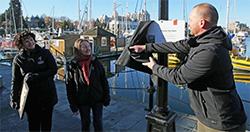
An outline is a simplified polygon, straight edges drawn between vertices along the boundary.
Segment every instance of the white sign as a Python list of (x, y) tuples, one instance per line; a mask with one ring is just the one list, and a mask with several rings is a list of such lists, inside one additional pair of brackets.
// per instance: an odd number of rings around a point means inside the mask
[(180, 40), (185, 39), (185, 21), (183, 20), (170, 20), (172, 21), (164, 20), (159, 20), (161, 21), (156, 21), (151, 24), (148, 29), (147, 38), (149, 42), (152, 42), (154, 37), (154, 42), (152, 43), (159, 43), (170, 42), (174, 42)]

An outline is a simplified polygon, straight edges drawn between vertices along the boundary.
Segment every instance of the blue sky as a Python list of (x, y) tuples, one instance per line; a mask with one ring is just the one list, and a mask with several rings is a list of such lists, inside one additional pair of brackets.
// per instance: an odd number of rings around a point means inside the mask
[[(54, 17), (65, 16), (74, 21), (78, 19), (78, 0), (20, 0), (22, 4), (23, 13), (25, 17), (33, 15), (34, 16), (38, 15), (39, 17), (44, 14), (47, 16), (52, 16), (52, 10), (54, 5)], [(224, 27), (226, 26), (227, 4), (227, 0), (185, 0), (185, 6), (186, 4), (185, 13), (185, 17), (188, 22), (188, 17), (190, 12), (195, 5), (206, 2), (211, 4), (215, 6), (218, 11), (219, 15), (219, 20), (218, 25)], [(234, 22), (234, 18), (242, 23), (246, 23), (250, 28), (250, 0), (237, 0), (236, 5), (236, 18), (234, 12), (235, 0), (229, 0), (230, 2), (229, 22), (231, 23)], [(105, 14), (111, 17), (113, 10), (113, 6), (114, 0), (92, 0), (92, 12), (91, 14), (92, 18), (96, 20), (100, 15)], [(128, 12), (132, 13), (136, 11), (136, 12), (140, 9), (144, 9), (144, 0), (138, 0), (137, 11), (136, 8), (136, 4), (137, 0), (117, 0), (117, 11), (119, 15), (126, 13), (126, 3), (128, 3)], [(183, 0), (169, 0), (169, 19), (172, 20), (174, 19), (181, 20), (184, 18), (183, 7)], [(159, 0), (146, 0), (146, 8), (150, 14), (152, 20), (158, 20), (159, 4)], [(0, 13), (3, 13), (9, 6), (10, 0), (0, 0)], [(80, 0), (80, 7), (83, 12), (84, 7), (88, 0)]]

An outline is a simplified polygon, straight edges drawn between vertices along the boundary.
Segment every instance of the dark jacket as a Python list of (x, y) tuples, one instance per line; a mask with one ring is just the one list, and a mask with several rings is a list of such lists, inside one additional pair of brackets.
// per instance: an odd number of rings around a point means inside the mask
[(142, 63), (147, 62), (149, 62), (149, 56), (153, 56), (152, 55), (151, 53), (146, 53), (144, 52), (139, 54), (130, 51), (129, 47), (135, 45), (144, 45), (145, 43), (149, 43), (146, 35), (149, 27), (154, 21), (141, 21), (136, 29), (128, 43), (125, 47), (122, 53), (119, 57), (115, 63), (115, 64), (120, 65), (126, 66), (137, 70), (151, 74), (152, 74), (152, 70), (146, 66), (142, 65)]
[(25, 107), (25, 111), (26, 110), (41, 108), (45, 108), (54, 106), (58, 101), (56, 90), (53, 78), (57, 71), (57, 65), (56, 65), (54, 57), (52, 55), (49, 50), (44, 49), (37, 45), (36, 45), (34, 50), (31, 51), (31, 55), (29, 56), (26, 52), (25, 50), (15, 56), (13, 61), (12, 68), (12, 75), (11, 96), (11, 101), (15, 102), (19, 102), (20, 100), (20, 95), (24, 77), (27, 73), (37, 73), (37, 75), (33, 78), (34, 80), (30, 82), (28, 82), (29, 90), (29, 91)]
[(105, 72), (103, 65), (99, 62), (97, 58), (93, 56), (90, 65), (90, 82), (89, 87), (87, 84), (83, 74), (83, 71), (80, 64), (77, 60), (73, 59), (67, 67), (66, 79), (65, 84), (66, 82), (67, 93), (67, 97), (70, 104), (70, 109), (71, 107), (72, 112), (74, 112), (78, 111), (78, 106), (83, 105), (90, 105), (96, 102), (101, 102), (105, 105), (103, 106), (108, 106), (110, 102), (109, 87), (109, 85), (106, 77)]
[(146, 52), (175, 53), (181, 53), (188, 54), (187, 61), (181, 67), (177, 68), (169, 68), (161, 66), (156, 63), (153, 67), (153, 73), (167, 81), (176, 84), (188, 84), (188, 90), (190, 101), (191, 106), (195, 113), (198, 119), (204, 124), (209, 127), (220, 130), (227, 130), (235, 128), (240, 126), (245, 123), (247, 118), (240, 98), (235, 88), (235, 84), (233, 74), (233, 68), (231, 63), (231, 59), (229, 55), (229, 51), (232, 47), (231, 41), (221, 27), (213, 27), (202, 34), (192, 37), (188, 40), (183, 40), (173, 43), (169, 42), (160, 44), (146, 44)]

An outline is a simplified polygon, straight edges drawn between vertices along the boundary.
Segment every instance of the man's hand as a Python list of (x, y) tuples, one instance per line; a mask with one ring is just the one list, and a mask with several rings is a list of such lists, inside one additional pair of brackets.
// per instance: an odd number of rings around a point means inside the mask
[(139, 53), (140, 53), (146, 49), (146, 46), (144, 45), (135, 45), (128, 48), (132, 50), (132, 52)]
[(156, 63), (152, 57), (149, 57), (150, 62), (142, 63), (142, 65), (149, 67), (152, 71), (153, 67)]

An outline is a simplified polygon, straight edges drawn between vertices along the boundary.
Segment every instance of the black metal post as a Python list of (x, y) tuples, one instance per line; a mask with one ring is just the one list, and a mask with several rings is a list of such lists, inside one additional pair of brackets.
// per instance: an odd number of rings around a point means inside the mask
[[(160, 78), (158, 78), (158, 82), (156, 98), (156, 104), (152, 111), (147, 115), (146, 116), (147, 121), (148, 119), (147, 130), (148, 131), (160, 132), (165, 131), (175, 131), (175, 118), (178, 116), (172, 111), (171, 111), (168, 105), (168, 82)], [(168, 0), (159, 0), (159, 20), (168, 20)], [(161, 65), (168, 66), (168, 54), (158, 54), (158, 63)]]
[(155, 90), (155, 86), (154, 88), (153, 83), (151, 77), (150, 78), (150, 86), (147, 87), (147, 91), (149, 94), (149, 107), (144, 109), (147, 111), (151, 111), (153, 107), (153, 97)]

